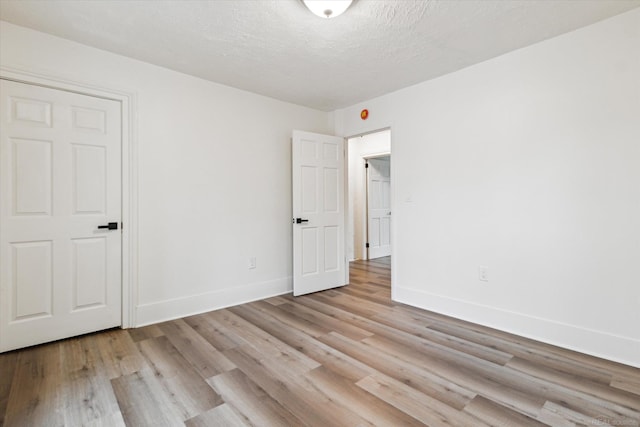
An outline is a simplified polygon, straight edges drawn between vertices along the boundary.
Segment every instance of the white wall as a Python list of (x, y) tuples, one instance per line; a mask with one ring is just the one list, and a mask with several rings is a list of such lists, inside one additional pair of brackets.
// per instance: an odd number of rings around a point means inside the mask
[[(291, 203), (290, 138), (292, 129), (329, 133), (329, 114), (278, 101), (203, 80), (2, 22), (0, 26), (0, 65), (46, 74), (50, 76), (137, 93), (137, 121), (139, 153), (139, 288), (137, 316), (138, 324), (150, 323), (286, 292), (291, 289)], [(257, 257), (257, 269), (248, 270), (248, 258)]]
[[(394, 220), (393, 295), (396, 300), (529, 337), (640, 367), (640, 8), (605, 21), (430, 81), (336, 112), (333, 121), (338, 135), (351, 135), (390, 126), (393, 134), (393, 206)], [(478, 281), (479, 265), (489, 266), (489, 283)], [(369, 108), (371, 118), (364, 123), (358, 118), (360, 109)]]
[(364, 245), (366, 241), (366, 223), (365, 219), (366, 213), (366, 174), (364, 166), (364, 159), (376, 155), (390, 153), (391, 149), (391, 139), (390, 130), (384, 130), (379, 132), (372, 133), (348, 139), (348, 173), (349, 177), (348, 230), (349, 235), (347, 253), (350, 260), (359, 259), (366, 259), (366, 249)]

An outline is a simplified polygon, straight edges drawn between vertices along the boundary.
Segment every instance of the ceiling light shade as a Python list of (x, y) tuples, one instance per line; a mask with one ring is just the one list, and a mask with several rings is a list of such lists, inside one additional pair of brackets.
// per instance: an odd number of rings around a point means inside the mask
[(316, 15), (323, 18), (332, 18), (340, 15), (348, 9), (353, 0), (303, 0), (303, 2), (310, 11)]

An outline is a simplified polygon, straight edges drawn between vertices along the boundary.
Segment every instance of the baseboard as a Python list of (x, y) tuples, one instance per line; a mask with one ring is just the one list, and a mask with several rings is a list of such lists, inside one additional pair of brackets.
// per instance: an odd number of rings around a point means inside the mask
[(632, 366), (640, 368), (640, 340), (610, 334), (550, 320), (531, 316), (430, 293), (419, 290), (393, 286), (393, 300), (416, 307), (496, 329), (549, 344)]
[(139, 305), (136, 311), (136, 327), (138, 327), (224, 308), (292, 292), (292, 278), (288, 277), (271, 281), (254, 283), (195, 295)]

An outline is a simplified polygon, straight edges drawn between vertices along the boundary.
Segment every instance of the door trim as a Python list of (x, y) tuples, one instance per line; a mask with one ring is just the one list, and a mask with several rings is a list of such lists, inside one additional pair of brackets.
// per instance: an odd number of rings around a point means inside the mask
[(136, 327), (136, 314), (138, 287), (138, 190), (138, 170), (137, 155), (138, 151), (136, 127), (137, 123), (137, 104), (136, 94), (132, 92), (89, 84), (85, 82), (77, 81), (5, 66), (0, 66), (0, 78), (7, 80), (55, 89), (117, 101), (121, 103), (122, 123), (122, 223), (122, 311), (121, 328)]

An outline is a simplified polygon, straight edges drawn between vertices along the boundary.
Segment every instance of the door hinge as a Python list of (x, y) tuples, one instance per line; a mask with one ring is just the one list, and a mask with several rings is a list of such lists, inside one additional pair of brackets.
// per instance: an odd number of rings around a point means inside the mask
[(369, 164), (367, 163), (365, 163), (365, 168), (368, 168), (369, 166)]
[(366, 243), (366, 248), (369, 248), (370, 246), (370, 244), (368, 243)]

